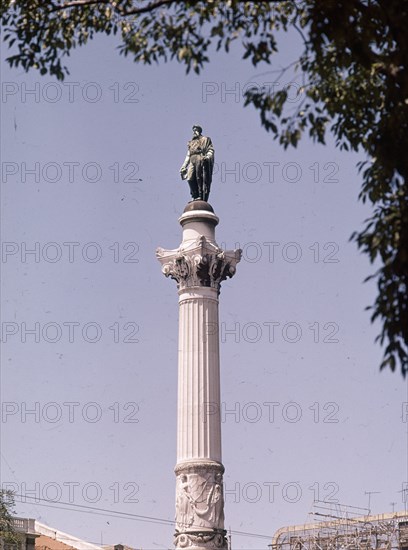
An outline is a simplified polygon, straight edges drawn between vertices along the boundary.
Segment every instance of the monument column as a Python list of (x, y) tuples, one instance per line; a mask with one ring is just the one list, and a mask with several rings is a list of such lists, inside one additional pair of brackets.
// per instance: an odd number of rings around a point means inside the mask
[(163, 274), (177, 281), (179, 300), (178, 408), (176, 483), (176, 522), (175, 545), (177, 549), (227, 549), (224, 524), (223, 472), (221, 449), (219, 344), (218, 299), (222, 280), (233, 276), (242, 251), (223, 251), (215, 242), (215, 227), (219, 221), (211, 206), (205, 201), (198, 200), (188, 204), (179, 220), (183, 230), (183, 239), (179, 248), (174, 250), (158, 249), (156, 254), (162, 265)]

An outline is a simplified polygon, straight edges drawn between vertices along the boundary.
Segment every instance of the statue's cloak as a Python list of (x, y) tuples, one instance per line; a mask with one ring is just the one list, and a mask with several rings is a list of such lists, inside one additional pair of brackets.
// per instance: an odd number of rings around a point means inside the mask
[[(208, 169), (207, 174), (212, 175), (214, 163), (214, 148), (212, 143), (211, 138), (204, 136), (200, 136), (199, 138), (193, 139), (188, 142), (188, 149), (190, 157), (193, 155), (200, 154), (206, 159)], [(183, 179), (190, 180), (193, 176), (194, 171), (194, 167), (190, 161), (187, 167), (187, 171), (184, 175)]]

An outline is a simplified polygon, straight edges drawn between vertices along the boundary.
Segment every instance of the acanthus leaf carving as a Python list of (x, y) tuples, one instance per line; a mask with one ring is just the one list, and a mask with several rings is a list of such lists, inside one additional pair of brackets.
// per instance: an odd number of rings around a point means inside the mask
[(198, 286), (215, 288), (219, 290), (222, 281), (235, 274), (237, 264), (241, 258), (241, 250), (225, 251), (213, 243), (206, 240), (205, 236), (200, 236), (191, 247), (172, 250), (157, 249), (156, 255), (162, 266), (162, 271), (165, 276), (176, 280), (179, 289)]

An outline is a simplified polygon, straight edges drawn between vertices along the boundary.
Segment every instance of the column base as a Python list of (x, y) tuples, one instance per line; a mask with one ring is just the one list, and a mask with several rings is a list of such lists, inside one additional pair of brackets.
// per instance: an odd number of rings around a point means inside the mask
[(197, 550), (228, 550), (228, 542), (226, 536), (227, 532), (224, 530), (206, 530), (201, 530), (191, 531), (179, 533), (177, 530), (174, 536), (174, 543), (176, 550), (180, 549)]

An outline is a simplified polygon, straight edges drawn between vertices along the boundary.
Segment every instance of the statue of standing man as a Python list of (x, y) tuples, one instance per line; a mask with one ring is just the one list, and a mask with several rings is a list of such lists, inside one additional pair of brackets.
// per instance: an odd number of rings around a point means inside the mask
[(180, 170), (181, 178), (187, 180), (189, 184), (192, 200), (201, 200), (208, 201), (211, 186), (214, 163), (214, 148), (210, 138), (202, 135), (202, 128), (198, 125), (193, 125), (193, 137), (188, 143), (188, 153)]

